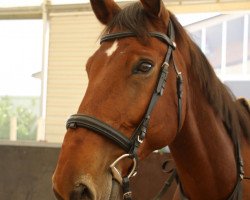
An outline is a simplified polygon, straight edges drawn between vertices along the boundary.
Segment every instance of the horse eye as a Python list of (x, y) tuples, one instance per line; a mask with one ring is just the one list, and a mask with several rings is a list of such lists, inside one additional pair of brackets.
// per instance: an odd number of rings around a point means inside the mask
[(143, 62), (139, 63), (139, 64), (134, 71), (136, 73), (146, 73), (150, 71), (152, 69), (153, 65), (151, 63), (147, 62)]

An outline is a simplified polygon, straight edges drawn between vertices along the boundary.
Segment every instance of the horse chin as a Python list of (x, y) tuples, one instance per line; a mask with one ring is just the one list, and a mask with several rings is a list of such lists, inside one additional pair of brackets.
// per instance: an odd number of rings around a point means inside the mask
[(112, 187), (110, 195), (109, 200), (122, 200), (122, 195), (121, 186), (116, 180), (112, 180)]

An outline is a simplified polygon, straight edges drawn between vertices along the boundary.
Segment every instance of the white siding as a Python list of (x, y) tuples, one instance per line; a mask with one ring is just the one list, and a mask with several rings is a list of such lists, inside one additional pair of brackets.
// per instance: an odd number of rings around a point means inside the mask
[(99, 44), (98, 37), (103, 27), (100, 24), (96, 19), (92, 12), (86, 12), (83, 14), (78, 13), (70, 15), (50, 15), (50, 33), (49, 50), (48, 73), (48, 81), (46, 115), (46, 140), (49, 142), (62, 142), (65, 132), (65, 122), (70, 114), (74, 114), (76, 112), (85, 92), (88, 82), (85, 70), (85, 65), (88, 58), (98, 47)]

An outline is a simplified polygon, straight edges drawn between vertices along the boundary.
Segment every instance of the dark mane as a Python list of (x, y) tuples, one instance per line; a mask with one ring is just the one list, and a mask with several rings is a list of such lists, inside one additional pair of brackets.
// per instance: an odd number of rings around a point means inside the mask
[(104, 34), (110, 32), (115, 28), (117, 28), (121, 31), (130, 31), (136, 34), (138, 38), (147, 38), (148, 34), (147, 25), (147, 16), (140, 2), (136, 2), (131, 4), (127, 6), (118, 13), (114, 18), (107, 26), (103, 32)]
[[(188, 71), (189, 75), (195, 78), (197, 82), (200, 86), (200, 90), (204, 93), (207, 100), (214, 110), (220, 117), (223, 121), (227, 129), (229, 134), (232, 133), (231, 137), (235, 138), (238, 133), (243, 133), (246, 138), (250, 140), (250, 119), (249, 114), (243, 105), (237, 101), (228, 88), (219, 80), (214, 71), (213, 68), (205, 56), (200, 49), (190, 38), (184, 29), (173, 14), (170, 12), (170, 17), (172, 21), (175, 28), (176, 40), (184, 42), (188, 44), (190, 50), (191, 62), (191, 67)], [(139, 39), (145, 41), (146, 38), (148, 38), (148, 32), (149, 32), (147, 28), (150, 22), (149, 23), (148, 17), (142, 7), (141, 3), (139, 1), (138, 3), (134, 3), (126, 7), (116, 15), (112, 21), (108, 25), (104, 31), (104, 34), (109, 32), (116, 28), (121, 31), (130, 31), (136, 34)]]
[(176, 37), (183, 41), (187, 40), (189, 44), (191, 60), (191, 67), (188, 71), (189, 75), (195, 78), (197, 82), (200, 86), (200, 90), (204, 93), (207, 100), (214, 110), (220, 117), (223, 121), (229, 133), (234, 140), (237, 134), (243, 133), (246, 138), (250, 141), (250, 116), (247, 110), (244, 105), (240, 102), (236, 100), (233, 94), (219, 79), (216, 75), (211, 65), (206, 57), (200, 49), (189, 37), (184, 29), (173, 14), (171, 14), (171, 19), (175, 27)]

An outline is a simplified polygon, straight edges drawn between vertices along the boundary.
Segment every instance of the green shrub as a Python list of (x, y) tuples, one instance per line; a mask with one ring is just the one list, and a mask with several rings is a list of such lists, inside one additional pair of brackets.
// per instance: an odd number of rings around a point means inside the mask
[(37, 115), (34, 111), (36, 106), (34, 102), (34, 98), (30, 97), (31, 98), (25, 101), (30, 101), (29, 106), (25, 105), (14, 105), (13, 100), (13, 98), (9, 97), (0, 97), (0, 139), (9, 139), (10, 127), (10, 120), (12, 117), (16, 117), (17, 121), (17, 139), (22, 140), (35, 140), (36, 136), (37, 126)]

